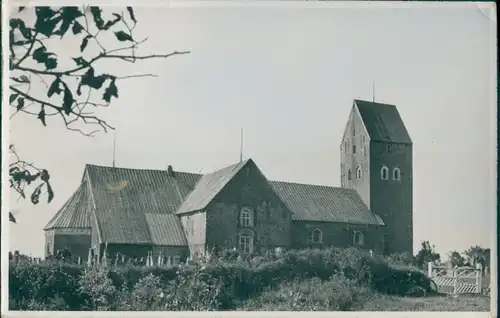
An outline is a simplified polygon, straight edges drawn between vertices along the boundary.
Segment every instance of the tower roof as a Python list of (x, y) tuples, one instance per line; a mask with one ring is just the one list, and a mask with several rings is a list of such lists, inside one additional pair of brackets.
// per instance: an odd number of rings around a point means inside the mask
[(354, 103), (358, 109), (371, 140), (375, 141), (392, 142), (397, 143), (412, 144), (412, 141), (397, 109), (395, 105), (386, 104), (359, 100), (354, 100)]

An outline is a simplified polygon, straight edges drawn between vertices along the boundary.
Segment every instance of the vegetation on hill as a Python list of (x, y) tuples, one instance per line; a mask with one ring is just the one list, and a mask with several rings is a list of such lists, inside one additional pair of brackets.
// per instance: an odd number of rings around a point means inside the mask
[(258, 262), (228, 261), (217, 261), (201, 266), (181, 266), (172, 268), (150, 267), (126, 267), (100, 266), (90, 267), (65, 264), (21, 262), (9, 267), (9, 293), (11, 310), (232, 310), (237, 309), (258, 310), (260, 306), (275, 310), (351, 310), (377, 294), (386, 295), (412, 296), (435, 293), (432, 283), (423, 273), (414, 267), (398, 263), (392, 265), (390, 259), (369, 256), (366, 252), (355, 249), (330, 248), (289, 251), (278, 257), (260, 256)]

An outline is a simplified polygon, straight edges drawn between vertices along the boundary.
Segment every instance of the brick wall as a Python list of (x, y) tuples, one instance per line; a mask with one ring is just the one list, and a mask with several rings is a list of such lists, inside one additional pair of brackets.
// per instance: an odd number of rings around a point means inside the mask
[[(387, 227), (387, 252), (408, 252), (413, 253), (413, 208), (412, 195), (413, 191), (412, 182), (412, 146), (403, 144), (371, 142), (371, 202), (370, 209), (382, 218)], [(387, 166), (389, 170), (388, 180), (381, 180), (381, 169), (383, 165)], [(400, 181), (393, 180), (393, 170), (397, 166), (400, 170)]]
[(254, 251), (281, 246), (286, 247), (290, 245), (291, 223), (291, 214), (268, 184), (265, 178), (253, 163), (250, 163), (240, 171), (216, 197), (208, 207), (206, 232), (207, 246), (209, 250), (215, 245), (224, 248), (238, 247), (239, 233), (245, 229), (240, 223), (240, 212), (243, 207), (249, 207), (253, 212), (253, 225), (247, 228), (254, 234)]
[(206, 222), (207, 214), (204, 210), (199, 212), (185, 214), (181, 216), (181, 221), (189, 246), (190, 253), (193, 255), (196, 253), (199, 255), (205, 255), (206, 231)]
[[(319, 246), (326, 247), (326, 246), (347, 247), (354, 246), (354, 231), (363, 233), (364, 244), (357, 247), (367, 249), (371, 249), (378, 252), (381, 248), (381, 234), (384, 228), (373, 226), (339, 223), (327, 222), (297, 221), (293, 221), (292, 226), (292, 243), (294, 248), (303, 248)], [(314, 229), (318, 229), (322, 232), (323, 244), (312, 243), (311, 239), (311, 234)]]

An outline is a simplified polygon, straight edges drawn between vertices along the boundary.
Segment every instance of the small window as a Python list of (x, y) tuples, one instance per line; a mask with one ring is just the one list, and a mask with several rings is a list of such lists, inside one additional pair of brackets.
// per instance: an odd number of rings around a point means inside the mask
[(353, 237), (353, 241), (354, 245), (359, 246), (363, 245), (364, 243), (364, 238), (363, 233), (358, 231), (354, 231)]
[(358, 166), (356, 172), (356, 177), (359, 181), (362, 177), (362, 170), (360, 166)]
[(242, 208), (240, 215), (240, 226), (243, 227), (249, 227), (253, 225), (252, 218), (252, 213), (251, 209), (247, 208)]
[(388, 150), (388, 153), (391, 154), (392, 154), (392, 144), (388, 144), (387, 146)]
[(351, 169), (348, 169), (347, 176), (348, 180), (351, 180)]
[(353, 136), (356, 136), (356, 132), (354, 127), (353, 132)]
[(362, 135), (362, 142), (364, 145), (365, 141), (365, 137), (366, 136)]
[(357, 153), (356, 152), (356, 145), (353, 145), (353, 154)]
[(400, 181), (400, 169), (396, 167), (396, 168), (393, 169), (393, 180)]
[(322, 235), (322, 231), (321, 230), (316, 228), (311, 232), (311, 236), (310, 238), (312, 243), (322, 243), (323, 241)]
[(241, 233), (239, 237), (239, 250), (246, 254), (251, 254), (253, 251), (253, 235), (252, 235), (249, 233)]
[(385, 166), (384, 165), (381, 169), (381, 179), (383, 180), (387, 180), (388, 178), (388, 168)]
[(347, 141), (345, 141), (344, 144), (344, 148), (346, 152), (348, 152), (348, 148)]
[(173, 266), (180, 264), (181, 259), (180, 255), (176, 254), (172, 256), (172, 265), (175, 265)]

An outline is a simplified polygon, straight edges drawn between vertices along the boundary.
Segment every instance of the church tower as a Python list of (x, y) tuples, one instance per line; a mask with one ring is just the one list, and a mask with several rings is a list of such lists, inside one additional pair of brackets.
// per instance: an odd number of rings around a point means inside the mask
[(341, 148), (341, 187), (355, 188), (371, 211), (381, 217), (385, 224), (380, 250), (386, 253), (405, 252), (413, 253), (413, 223), (412, 142), (396, 106), (359, 100), (355, 100), (342, 138)]

